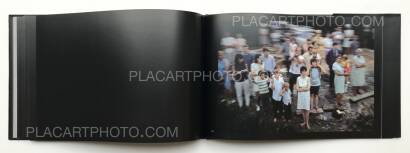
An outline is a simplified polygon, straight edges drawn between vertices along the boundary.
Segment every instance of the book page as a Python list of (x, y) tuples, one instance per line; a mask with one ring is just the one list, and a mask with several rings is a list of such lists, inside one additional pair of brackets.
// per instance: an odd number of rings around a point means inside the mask
[[(235, 139), (270, 139), (293, 138), (370, 138), (383, 137), (383, 117), (391, 114), (382, 114), (383, 100), (380, 86), (385, 84), (380, 80), (382, 68), (381, 62), (383, 57), (383, 43), (393, 46), (400, 46), (400, 36), (394, 37), (394, 40), (384, 42), (383, 28), (390, 29), (389, 34), (400, 35), (399, 31), (392, 30), (396, 23), (390, 16), (376, 15), (289, 15), (246, 13), (225, 14), (209, 15), (205, 17), (204, 26), (208, 35), (206, 39), (207, 67), (220, 73), (219, 78), (209, 86), (208, 107), (208, 128), (207, 132), (210, 138)], [(388, 51), (391, 56), (399, 57), (400, 49), (395, 48)], [(393, 112), (400, 111), (399, 106), (395, 104), (394, 108), (384, 111)], [(400, 129), (399, 124), (390, 124), (391, 129)], [(401, 119), (393, 119), (392, 122), (399, 123)], [(399, 90), (391, 88), (395, 91), (391, 96)]]
[[(19, 124), (10, 131), (18, 131), (11, 139), (50, 140), (89, 140), (112, 141), (149, 142), (168, 142), (198, 139), (199, 135), (199, 111), (201, 90), (199, 81), (188, 80), (187, 73), (201, 70), (201, 15), (190, 12), (163, 10), (126, 10), (122, 11), (114, 11), (35, 16), (36, 24), (36, 31), (35, 48), (36, 79), (30, 80), (19, 80), (20, 87), (24, 88), (25, 81), (35, 81), (36, 87), (28, 92), (37, 91), (33, 99), (24, 98), (25, 92), (18, 92), (20, 108), (31, 111), (30, 113), (18, 112)], [(16, 42), (21, 45), (25, 42)]]

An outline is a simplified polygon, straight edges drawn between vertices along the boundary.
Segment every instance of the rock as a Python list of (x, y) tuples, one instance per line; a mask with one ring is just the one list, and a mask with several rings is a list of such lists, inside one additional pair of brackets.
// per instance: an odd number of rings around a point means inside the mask
[(328, 103), (323, 105), (323, 110), (326, 111), (332, 111), (336, 109), (336, 104), (332, 104)]
[(326, 121), (329, 119), (323, 114), (318, 115), (316, 118), (319, 120)]
[(369, 92), (365, 93), (355, 96), (353, 96), (349, 98), (350, 102), (357, 102), (361, 100), (365, 99), (369, 97), (374, 96), (374, 91)]
[(370, 98), (367, 100), (368, 99), (359, 102), (358, 105), (357, 109), (357, 113), (361, 116), (366, 117), (374, 117), (374, 98)]

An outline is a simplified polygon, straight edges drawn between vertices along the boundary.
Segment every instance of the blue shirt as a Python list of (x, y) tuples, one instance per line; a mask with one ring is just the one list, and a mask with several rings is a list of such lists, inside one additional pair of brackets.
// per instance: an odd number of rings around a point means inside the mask
[(272, 92), (272, 98), (276, 101), (281, 101), (282, 97), (280, 94), (281, 93), (284, 82), (282, 75), (281, 77), (280, 75), (278, 79), (277, 79), (273, 77), (272, 76), (272, 80), (270, 85), (272, 86), (270, 87), (274, 87), (274, 90)]
[(312, 67), (310, 71), (311, 85), (312, 86), (319, 86), (321, 85), (320, 76), (321, 78), (320, 73), (320, 69), (316, 67)]
[(265, 55), (261, 56), (263, 57), (264, 70), (266, 71), (273, 72), (274, 69), (276, 65), (274, 57), (270, 55), (267, 56), (269, 57), (265, 57)]

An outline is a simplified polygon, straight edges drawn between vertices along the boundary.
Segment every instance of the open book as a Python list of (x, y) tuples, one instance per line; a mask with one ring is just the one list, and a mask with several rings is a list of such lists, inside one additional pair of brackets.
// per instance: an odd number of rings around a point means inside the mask
[(168, 10), (124, 10), (50, 15), (10, 15), (10, 69), (9, 140), (85, 140), (141, 142), (169, 142), (199, 139), (248, 139), (331, 138), (387, 138), (400, 137), (400, 14), (343, 14), (321, 15), (297, 15), (246, 13), (203, 15), (192, 12)]

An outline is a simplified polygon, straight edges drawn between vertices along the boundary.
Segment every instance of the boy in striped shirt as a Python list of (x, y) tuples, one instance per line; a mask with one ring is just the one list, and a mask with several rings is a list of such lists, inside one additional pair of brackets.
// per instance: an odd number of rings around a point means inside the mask
[(266, 77), (265, 72), (261, 71), (258, 73), (258, 77), (255, 78), (255, 83), (258, 87), (258, 93), (259, 97), (257, 101), (257, 110), (258, 112), (260, 110), (260, 106), (266, 105), (267, 102), (268, 104), (269, 96), (269, 90), (268, 85), (269, 79), (270, 78)]

